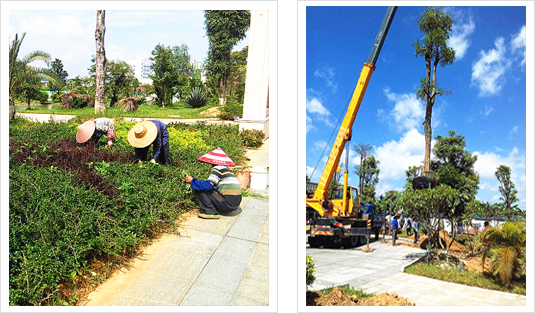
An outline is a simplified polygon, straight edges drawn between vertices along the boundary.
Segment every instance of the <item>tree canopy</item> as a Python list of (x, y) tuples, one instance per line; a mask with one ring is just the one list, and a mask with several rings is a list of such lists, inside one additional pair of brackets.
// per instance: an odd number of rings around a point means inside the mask
[(209, 41), (209, 52), (206, 66), (209, 74), (216, 77), (218, 81), (218, 91), (221, 105), (226, 104), (228, 77), (231, 67), (231, 53), (232, 47), (245, 37), (245, 33), (249, 28), (251, 15), (249, 10), (209, 10), (204, 12), (205, 18), (205, 27)]
[(154, 74), (149, 76), (153, 81), (153, 83), (157, 97), (157, 101), (163, 106), (170, 105), (172, 104), (173, 90), (177, 83), (179, 78), (179, 73), (173, 51), (170, 47), (166, 47), (160, 44), (158, 44), (152, 52), (152, 57), (149, 59), (153, 61), (151, 68)]
[(499, 190), (501, 194), (500, 200), (502, 201), (503, 208), (505, 215), (509, 218), (518, 214), (514, 214), (519, 210), (514, 204), (518, 201), (517, 195), (517, 191), (513, 182), (511, 178), (511, 170), (508, 166), (500, 165), (497, 169), (495, 173), (496, 177), (500, 183)]
[(426, 113), (424, 123), (425, 139), (424, 174), (430, 170), (430, 159), (432, 132), (431, 123), (432, 113), (432, 109), (435, 103), (435, 99), (436, 95), (444, 95), (450, 92), (438, 87), (436, 76), (437, 65), (444, 66), (452, 64), (455, 58), (455, 51), (447, 45), (447, 40), (449, 39), (452, 28), (453, 21), (449, 14), (439, 7), (428, 7), (421, 17), (418, 21), (420, 31), (424, 33), (424, 37), (416, 41), (413, 45), (415, 49), (415, 57), (423, 56), (425, 60), (426, 70), (426, 76), (421, 79), (421, 84), (417, 91), (418, 98), (426, 104)]

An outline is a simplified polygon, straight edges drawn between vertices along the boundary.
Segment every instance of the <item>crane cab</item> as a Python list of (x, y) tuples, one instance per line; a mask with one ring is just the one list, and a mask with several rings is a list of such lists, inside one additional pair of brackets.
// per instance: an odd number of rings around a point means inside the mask
[[(359, 201), (358, 192), (357, 188), (349, 186), (347, 188), (347, 193), (346, 206), (344, 206), (344, 186), (338, 186), (332, 188), (329, 199), (332, 203), (335, 208), (337, 208), (340, 213), (340, 216), (351, 216), (357, 214), (359, 210)], [(346, 208), (344, 211), (344, 207)]]

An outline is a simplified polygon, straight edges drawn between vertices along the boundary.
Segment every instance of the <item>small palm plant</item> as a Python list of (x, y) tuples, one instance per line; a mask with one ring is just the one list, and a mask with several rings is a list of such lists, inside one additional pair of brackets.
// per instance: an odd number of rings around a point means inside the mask
[(206, 95), (206, 93), (203, 87), (193, 87), (190, 92), (187, 98), (188, 103), (191, 107), (196, 108), (197, 108), (201, 107), (205, 105), (207, 100)]
[[(482, 239), (483, 245), (487, 247), (487, 251), (492, 251), (492, 255), (493, 271), (495, 276), (499, 277), (500, 282), (505, 285), (509, 285), (514, 277), (519, 277), (525, 275), (526, 241), (526, 224), (522, 222), (513, 223), (508, 222), (497, 227), (489, 227), (482, 235)], [(483, 265), (485, 261), (486, 255), (483, 255)]]
[(123, 107), (125, 112), (130, 112), (137, 111), (138, 107), (137, 101), (135, 97), (125, 97), (118, 101), (118, 104), (122, 106)]

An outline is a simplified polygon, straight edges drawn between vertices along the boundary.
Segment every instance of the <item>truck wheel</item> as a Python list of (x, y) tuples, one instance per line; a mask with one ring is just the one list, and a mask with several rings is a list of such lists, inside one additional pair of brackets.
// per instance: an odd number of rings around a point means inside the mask
[(318, 248), (320, 245), (320, 241), (318, 237), (309, 236), (308, 239), (308, 243), (310, 248)]

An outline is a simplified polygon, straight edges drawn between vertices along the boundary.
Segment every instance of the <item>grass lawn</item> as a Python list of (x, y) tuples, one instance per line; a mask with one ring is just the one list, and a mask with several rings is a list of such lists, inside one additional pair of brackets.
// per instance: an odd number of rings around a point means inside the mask
[[(407, 231), (405, 230), (402, 231), (402, 232), (398, 234), (398, 238), (399, 237), (407, 238), (411, 236), (407, 235)], [(412, 237), (414, 235), (414, 231), (412, 231), (411, 234)]]
[(421, 262), (417, 263), (406, 268), (404, 272), (411, 274), (423, 276), (444, 281), (494, 290), (519, 294), (526, 295), (526, 283), (516, 281), (512, 282), (511, 286), (504, 286), (491, 276), (468, 271), (462, 271), (462, 272), (455, 268), (449, 269), (445, 269), (438, 267), (439, 262), (435, 261), (429, 262), (431, 263)]
[[(343, 286), (338, 286), (347, 296), (356, 295), (360, 299), (362, 298), (375, 296), (375, 294), (371, 293), (367, 293), (361, 290), (355, 289), (352, 287), (347, 286), (349, 285), (341, 285)], [(334, 287), (331, 287), (317, 291), (317, 293), (321, 296), (329, 294)]]
[(106, 114), (95, 114), (94, 108), (68, 109), (62, 109), (60, 104), (52, 104), (50, 109), (48, 109), (49, 105), (39, 105), (28, 109), (28, 107), (24, 105), (16, 105), (17, 112), (24, 113), (60, 114), (69, 115), (76, 115), (85, 118), (91, 118), (103, 116), (110, 117), (141, 117), (164, 118), (179, 118), (183, 119), (196, 118), (205, 118), (209, 117), (200, 115), (201, 112), (211, 107), (212, 106), (206, 106), (199, 108), (192, 108), (186, 103), (179, 102), (164, 108), (154, 105), (140, 105), (137, 111), (133, 112), (124, 112), (123, 107), (108, 107), (106, 110)]

